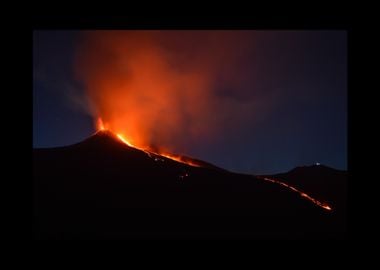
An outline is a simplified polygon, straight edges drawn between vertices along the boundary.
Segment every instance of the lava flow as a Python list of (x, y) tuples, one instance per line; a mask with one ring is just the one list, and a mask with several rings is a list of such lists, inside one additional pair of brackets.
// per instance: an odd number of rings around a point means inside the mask
[(323, 203), (303, 192), (283, 182), (270, 178), (265, 177), (257, 176), (257, 178), (274, 183), (285, 187), (291, 190), (300, 194), (300, 196), (305, 198), (312, 202), (318, 206), (326, 210), (331, 211), (332, 211), (332, 208), (328, 205), (325, 203)]
[(116, 134), (119, 139), (126, 144), (131, 147), (133, 147), (142, 151), (145, 152), (148, 156), (152, 158), (152, 154), (156, 154), (154, 153), (153, 153), (145, 149), (137, 147), (133, 145), (127, 140), (125, 139), (123, 135), (119, 134)]
[[(104, 124), (100, 117), (97, 121), (97, 131), (104, 131), (106, 130), (112, 133), (122, 142), (130, 147), (132, 147), (142, 151), (146, 153), (150, 158), (154, 158), (155, 161), (165, 161), (159, 157), (164, 157), (184, 164), (195, 167), (201, 167), (201, 165), (194, 162), (190, 159), (182, 156), (169, 153), (157, 152), (150, 149), (139, 147), (131, 143), (123, 134), (111, 131), (108, 126)], [(301, 197), (305, 198), (320, 207), (329, 211), (333, 211), (331, 207), (325, 203), (321, 202), (296, 188), (285, 183), (272, 178), (257, 176), (257, 178), (277, 184), (287, 188), (294, 192), (298, 193)], [(188, 176), (187, 172), (185, 176)]]
[(191, 161), (191, 160), (186, 159), (181, 156), (167, 153), (159, 153), (159, 155), (163, 156), (170, 159), (183, 163), (187, 164), (188, 165), (196, 167), (200, 167), (200, 165), (196, 163)]
[[(151, 158), (153, 158), (153, 156), (162, 156), (175, 161), (195, 167), (200, 167), (200, 165), (185, 158), (181, 156), (172, 154), (170, 153), (165, 153), (159, 152), (159, 153), (149, 150), (145, 148), (137, 147), (139, 146), (134, 145), (128, 140), (120, 133), (115, 133), (109, 130), (105, 124), (103, 122), (101, 118), (98, 118), (97, 125), (98, 132), (99, 131), (103, 131), (107, 130), (115, 134), (118, 139), (130, 147), (131, 147), (135, 148), (144, 152)], [(159, 160), (163, 160), (161, 159), (155, 158), (155, 161)]]

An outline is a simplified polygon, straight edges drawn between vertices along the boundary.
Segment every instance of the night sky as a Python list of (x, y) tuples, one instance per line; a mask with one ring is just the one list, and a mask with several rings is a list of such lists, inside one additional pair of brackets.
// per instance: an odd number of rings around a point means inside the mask
[[(298, 166), (313, 164), (317, 162), (338, 169), (347, 169), (347, 33), (343, 31), (243, 31), (236, 43), (243, 43), (253, 48), (243, 48), (241, 59), (232, 70), (243, 74), (225, 84), (223, 79), (218, 79), (214, 87), (218, 96), (222, 96), (232, 113), (231, 120), (234, 124), (219, 122), (218, 133), (212, 135), (212, 140), (190, 140), (184, 154), (210, 162), (223, 168), (237, 172), (262, 174), (284, 172)], [(80, 52), (79, 46), (84, 34), (79, 31), (34, 31), (33, 40), (33, 148), (42, 148), (68, 145), (79, 142), (95, 132), (94, 118), (88, 105), (89, 98), (86, 91), (86, 85), (75, 73), (76, 58)], [(247, 109), (247, 104), (254, 104), (254, 109)], [(240, 107), (245, 113), (239, 114)], [(234, 72), (228, 72), (234, 77)]]

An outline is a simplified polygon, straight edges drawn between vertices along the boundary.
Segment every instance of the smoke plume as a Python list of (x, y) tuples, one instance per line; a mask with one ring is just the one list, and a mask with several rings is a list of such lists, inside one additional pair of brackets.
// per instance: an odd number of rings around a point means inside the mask
[(84, 31), (77, 52), (75, 68), (78, 78), (83, 82), (89, 98), (95, 107), (94, 122), (100, 117), (109, 129), (126, 137), (133, 144), (142, 147), (158, 148), (178, 153), (186, 152), (191, 145), (202, 142), (206, 143), (225, 130), (237, 128), (241, 125), (245, 115), (251, 115), (260, 106), (259, 101), (255, 99), (252, 88), (237, 93), (234, 89), (240, 89), (251, 80), (248, 72), (244, 70), (244, 64), (254, 47), (253, 39), (246, 36), (245, 31)]

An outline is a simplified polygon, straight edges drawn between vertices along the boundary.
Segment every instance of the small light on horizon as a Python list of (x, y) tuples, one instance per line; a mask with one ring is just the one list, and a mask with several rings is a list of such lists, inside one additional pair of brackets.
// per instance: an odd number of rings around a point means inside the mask
[(315, 165), (319, 166), (320, 164), (318, 161)]

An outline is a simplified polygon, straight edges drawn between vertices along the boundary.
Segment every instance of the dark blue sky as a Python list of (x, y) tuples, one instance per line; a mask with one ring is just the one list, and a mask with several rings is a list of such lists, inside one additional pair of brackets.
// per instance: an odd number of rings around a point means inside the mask
[[(274, 97), (262, 118), (253, 124), (249, 117), (242, 119), (242, 124), (240, 129), (222, 134), (212, 143), (193, 145), (187, 154), (233, 171), (249, 173), (274, 173), (286, 171), (300, 165), (308, 165), (318, 162), (339, 169), (346, 169), (347, 165), (347, 35), (345, 31), (253, 31), (248, 33), (255, 42), (254, 52), (247, 56), (243, 67), (245, 71), (254, 82), (254, 91), (246, 84), (239, 84), (232, 90), (226, 90), (230, 96), (237, 99), (251, 91), (257, 98), (270, 96)], [(33, 66), (33, 147), (48, 147), (68, 145), (81, 141), (94, 132), (92, 117), (84, 107), (83, 102), (86, 98), (84, 87), (81, 82), (74, 79), (74, 57), (81, 33), (76, 31), (34, 31)]]

